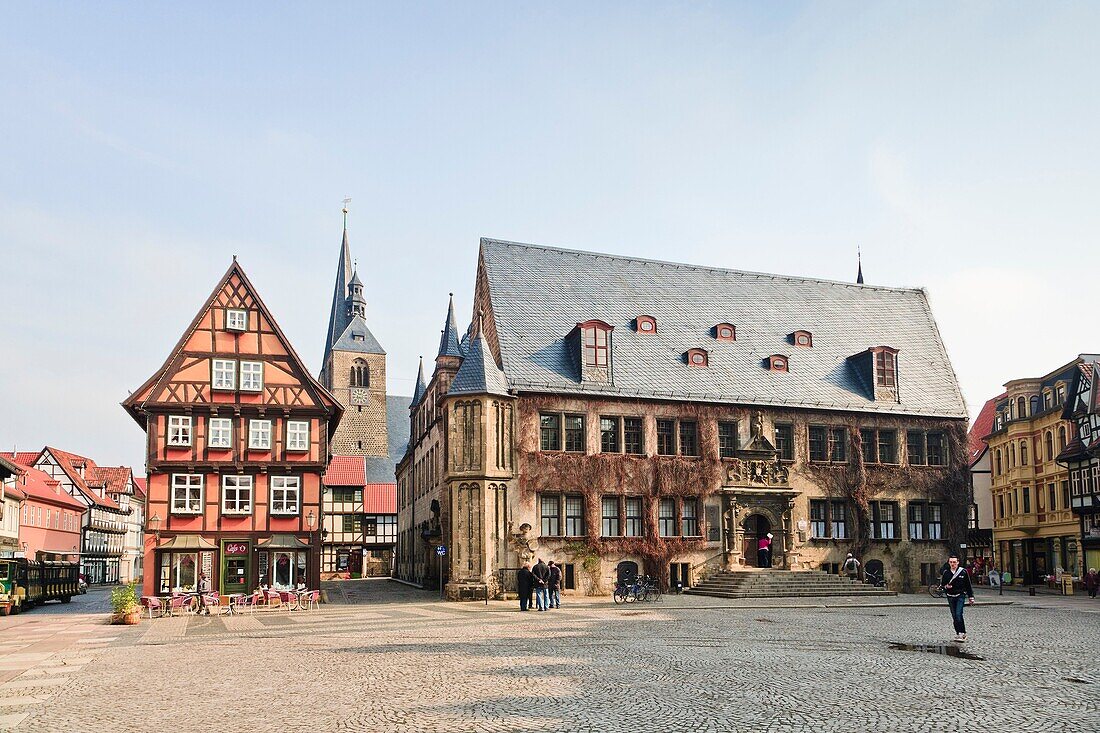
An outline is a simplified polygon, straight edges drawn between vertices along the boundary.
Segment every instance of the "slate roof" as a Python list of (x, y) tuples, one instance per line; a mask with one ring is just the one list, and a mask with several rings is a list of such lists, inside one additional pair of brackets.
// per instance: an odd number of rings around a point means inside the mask
[(404, 455), (409, 440), (410, 430), (409, 409), (412, 398), (401, 396), (387, 395), (387, 413), (388, 457), (333, 456), (325, 473), (324, 482), (325, 486), (356, 486), (390, 484), (396, 484), (396, 465)]
[(350, 318), (345, 329), (337, 340), (333, 344), (331, 348), (334, 351), (374, 354), (382, 354), (386, 353), (369, 329), (365, 321), (361, 316), (355, 315)]
[[(597, 394), (692, 401), (770, 405), (965, 418), (966, 407), (923, 289), (890, 288), (697, 266), (483, 239), (481, 254), (488, 283), (503, 369), (510, 386), (521, 391)], [(581, 384), (565, 338), (578, 322), (598, 318), (613, 326), (613, 385)], [(879, 344), (898, 349), (899, 402), (873, 400), (847, 358)], [(763, 360), (772, 353), (789, 355), (790, 372), (774, 372), (763, 368)], [(693, 346), (709, 351), (709, 367), (689, 367), (682, 357)], [(644, 335), (633, 331), (634, 318), (642, 313), (656, 317), (657, 334)], [(717, 342), (710, 332), (721, 321), (736, 325), (737, 341)], [(813, 332), (813, 348), (795, 347), (787, 338), (798, 328)]]
[(479, 332), (470, 345), (469, 351), (448, 390), (448, 395), (475, 394), (485, 394), (508, 395), (508, 382), (495, 360), (490, 348), (483, 335)]
[(348, 322), (346, 307), (346, 301), (351, 274), (353, 269), (345, 219), (341, 249), (337, 270), (330, 313), (330, 318), (326, 335), (325, 350), (322, 359), (322, 365), (326, 364), (334, 344), (338, 341), (347, 328)]
[(421, 355), (420, 359), (417, 378), (413, 396), (410, 401), (410, 407), (419, 403), (426, 391), (427, 386), (424, 379), (423, 358)]
[(448, 309), (445, 326), (441, 335), (441, 339), (437, 357), (448, 356), (462, 357), (464, 355), (460, 345), (460, 341), (454, 311), (453, 294), (451, 294)]

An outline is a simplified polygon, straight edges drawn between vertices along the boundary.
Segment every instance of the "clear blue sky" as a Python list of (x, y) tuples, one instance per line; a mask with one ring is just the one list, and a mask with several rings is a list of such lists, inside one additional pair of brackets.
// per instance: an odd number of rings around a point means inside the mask
[(1077, 310), (1092, 303), (1090, 290), (1070, 287), (1100, 268), (1100, 88), (1100, 5), (1087, 3), (629, 3), (549, 4), (4, 3), (0, 10), (0, 251), (2, 262), (0, 448), (34, 449), (48, 443), (110, 463), (143, 464), (143, 434), (117, 404), (158, 367), (235, 253), (311, 369), (318, 367), (340, 236), (340, 200), (351, 195), (350, 236), (368, 298), (368, 322), (389, 354), (390, 390), (410, 394), (418, 355), (434, 356), (449, 290), (468, 316), (480, 236), (771, 272), (852, 280), (858, 244), (869, 283), (926, 286), (972, 412), (1011, 378), (1045, 373), (1083, 351), (1100, 351), (1100, 334)]

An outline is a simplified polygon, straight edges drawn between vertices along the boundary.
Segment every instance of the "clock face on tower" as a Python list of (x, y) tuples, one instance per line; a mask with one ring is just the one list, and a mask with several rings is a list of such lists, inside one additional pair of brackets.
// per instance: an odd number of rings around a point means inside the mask
[(368, 401), (368, 390), (365, 388), (357, 388), (351, 388), (351, 402), (354, 404), (366, 404)]

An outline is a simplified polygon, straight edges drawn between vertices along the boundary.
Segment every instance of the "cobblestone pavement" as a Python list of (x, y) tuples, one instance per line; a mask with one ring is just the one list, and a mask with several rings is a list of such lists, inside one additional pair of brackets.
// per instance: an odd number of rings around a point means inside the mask
[[(253, 616), (158, 619), (133, 627), (110, 627), (74, 602), (63, 612), (41, 613), (36, 624), (0, 625), (0, 668), (8, 675), (0, 685), (0, 726), (30, 733), (156, 729), (194, 730), (202, 719), (217, 729), (260, 731), (614, 731), (1090, 731), (1100, 729), (1100, 629), (1094, 603), (1057, 604), (1041, 598), (1000, 606), (978, 605), (966, 611), (972, 639), (963, 648), (980, 660), (889, 648), (891, 644), (930, 645), (934, 652), (952, 648), (950, 619), (945, 605), (903, 606), (904, 596), (892, 605), (791, 608), (724, 608), (687, 599), (617, 607), (606, 602), (565, 604), (561, 610), (521, 614), (510, 604), (444, 604), (428, 593), (377, 580), (350, 594), (357, 603), (333, 604), (312, 612), (260, 611)], [(935, 711), (947, 699), (955, 712), (945, 716)]]

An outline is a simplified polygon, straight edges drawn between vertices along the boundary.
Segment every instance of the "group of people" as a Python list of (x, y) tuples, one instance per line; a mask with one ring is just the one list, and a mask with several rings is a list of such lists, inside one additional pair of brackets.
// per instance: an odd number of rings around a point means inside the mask
[(528, 561), (524, 562), (517, 574), (517, 588), (519, 597), (520, 611), (528, 611), (532, 610), (543, 611), (560, 608), (560, 594), (563, 583), (562, 567), (553, 561), (545, 562), (539, 557), (534, 566)]

